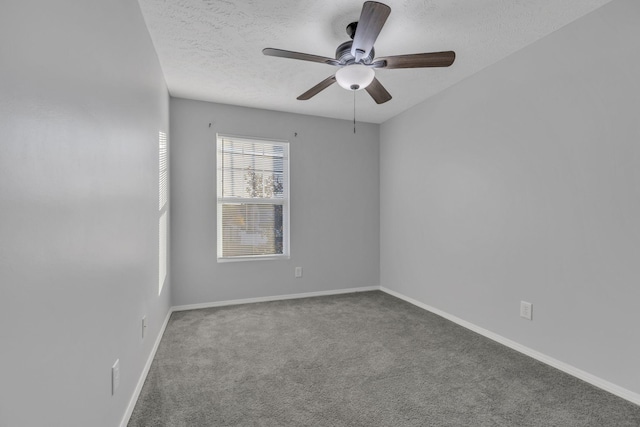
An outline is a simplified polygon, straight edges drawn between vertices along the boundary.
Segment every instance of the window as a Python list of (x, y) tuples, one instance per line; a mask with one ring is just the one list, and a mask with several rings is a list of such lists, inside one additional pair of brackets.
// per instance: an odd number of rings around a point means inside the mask
[(289, 142), (245, 138), (232, 136), (217, 135), (217, 257), (219, 262), (245, 260), (289, 258)]
[(167, 217), (168, 211), (168, 155), (167, 134), (161, 131), (159, 133), (159, 223), (159, 278), (158, 293), (160, 296), (165, 283), (167, 274), (168, 227)]

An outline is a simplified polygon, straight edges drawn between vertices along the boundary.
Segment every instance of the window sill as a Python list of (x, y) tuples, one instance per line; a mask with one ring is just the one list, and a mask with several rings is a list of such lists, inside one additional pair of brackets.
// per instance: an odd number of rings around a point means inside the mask
[(290, 255), (267, 255), (263, 256), (253, 256), (231, 257), (226, 258), (222, 257), (217, 258), (218, 263), (240, 262), (253, 261), (263, 261), (282, 260), (286, 260), (290, 259)]

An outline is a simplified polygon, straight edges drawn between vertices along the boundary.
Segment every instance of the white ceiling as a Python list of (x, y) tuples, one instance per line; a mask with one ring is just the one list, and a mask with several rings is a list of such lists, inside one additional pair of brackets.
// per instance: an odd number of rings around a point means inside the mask
[[(334, 57), (336, 46), (349, 39), (345, 31), (347, 24), (358, 20), (363, 1), (359, 0), (138, 0), (159, 58), (171, 96), (228, 104), (353, 120), (353, 94), (334, 84), (308, 101), (297, 101), (296, 97), (335, 72), (337, 68), (323, 64), (264, 56), (262, 48), (269, 47)], [(450, 68), (376, 70), (376, 76), (394, 98), (390, 101), (378, 106), (364, 90), (356, 93), (357, 121), (381, 123), (433, 95), (605, 4), (612, 0), (382, 0), (393, 9), (375, 45), (376, 56), (455, 50), (457, 58)]]

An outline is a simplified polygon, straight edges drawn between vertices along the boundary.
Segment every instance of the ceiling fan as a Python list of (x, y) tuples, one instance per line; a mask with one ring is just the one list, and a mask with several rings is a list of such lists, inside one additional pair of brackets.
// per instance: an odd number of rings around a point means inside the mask
[(262, 51), (264, 55), (316, 62), (340, 67), (335, 74), (329, 77), (296, 98), (300, 100), (307, 100), (336, 82), (345, 89), (355, 91), (365, 89), (378, 105), (389, 101), (392, 97), (375, 76), (374, 69), (381, 68), (392, 69), (403, 68), (448, 67), (455, 61), (455, 52), (451, 51), (412, 54), (375, 58), (374, 44), (391, 11), (390, 7), (382, 3), (367, 0), (363, 5), (359, 21), (350, 23), (346, 28), (347, 34), (353, 39), (339, 45), (336, 51), (335, 59), (326, 57), (272, 48), (266, 48)]

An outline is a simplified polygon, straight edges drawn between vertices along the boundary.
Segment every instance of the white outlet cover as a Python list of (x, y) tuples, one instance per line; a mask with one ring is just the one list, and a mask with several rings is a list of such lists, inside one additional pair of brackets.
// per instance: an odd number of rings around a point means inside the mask
[(303, 273), (302, 271), (302, 267), (295, 267), (295, 277), (298, 278), (302, 277)]
[(521, 301), (520, 310), (520, 316), (528, 320), (532, 320), (532, 304), (528, 302), (524, 301)]

